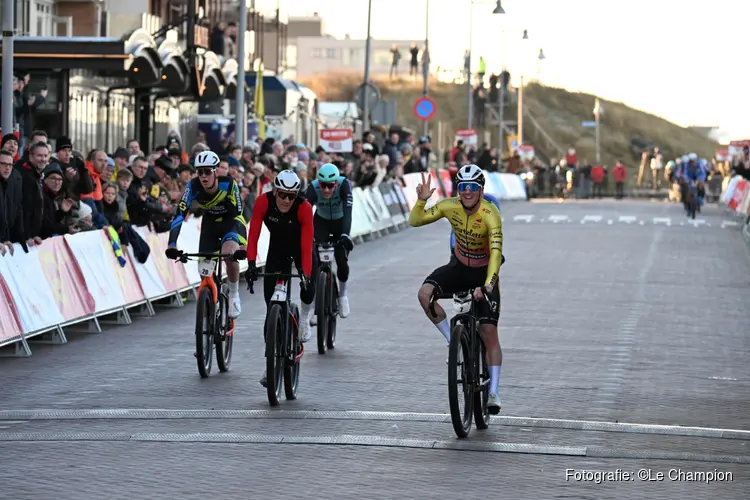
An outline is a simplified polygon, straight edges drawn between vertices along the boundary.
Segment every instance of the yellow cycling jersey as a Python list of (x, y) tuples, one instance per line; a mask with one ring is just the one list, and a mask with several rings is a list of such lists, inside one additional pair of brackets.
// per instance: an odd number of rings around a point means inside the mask
[(425, 210), (426, 201), (418, 200), (415, 204), (410, 213), (408, 221), (411, 226), (417, 227), (432, 223), (444, 217), (448, 219), (453, 227), (456, 241), (454, 252), (459, 262), (469, 267), (488, 267), (485, 286), (493, 287), (497, 284), (499, 270), (502, 263), (502, 246), (503, 242), (502, 219), (499, 211), (495, 205), (485, 199), (481, 200), (479, 208), (473, 215), (467, 214), (458, 196), (441, 200), (430, 208)]

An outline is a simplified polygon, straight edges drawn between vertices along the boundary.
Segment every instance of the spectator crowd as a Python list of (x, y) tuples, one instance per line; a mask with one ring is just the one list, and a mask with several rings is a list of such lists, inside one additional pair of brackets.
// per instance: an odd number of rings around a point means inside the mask
[[(156, 232), (167, 232), (186, 184), (197, 175), (191, 161), (199, 153), (209, 149), (202, 133), (188, 151), (179, 133), (171, 131), (165, 143), (146, 154), (135, 139), (109, 153), (98, 148), (82, 154), (68, 137), (58, 137), (53, 141), (41, 130), (29, 131), (27, 145), (23, 150), (17, 134), (4, 134), (0, 142), (0, 254), (13, 251), (12, 243), (20, 243), (25, 251), (49, 237), (100, 229), (117, 232), (122, 245), (131, 245), (138, 261), (145, 261), (149, 253), (148, 246), (133, 228), (145, 226)], [(218, 174), (232, 177), (240, 185), (245, 219), (250, 221), (255, 199), (261, 194), (271, 190), (275, 176), (284, 169), (293, 169), (303, 182), (303, 188), (316, 177), (318, 166), (331, 161), (357, 187), (375, 186), (386, 180), (400, 181), (404, 173), (426, 171), (431, 161), (431, 143), (428, 137), (419, 139), (393, 134), (380, 147), (373, 132), (366, 132), (361, 140), (354, 140), (352, 153), (327, 153), (322, 148), (312, 149), (290, 138), (278, 142), (272, 138), (251, 140), (244, 146), (226, 140), (221, 147)]]

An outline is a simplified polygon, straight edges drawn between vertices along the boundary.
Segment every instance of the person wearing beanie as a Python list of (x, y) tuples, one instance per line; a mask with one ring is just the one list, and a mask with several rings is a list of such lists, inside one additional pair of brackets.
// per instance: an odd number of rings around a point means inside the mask
[(62, 136), (57, 139), (55, 149), (56, 151), (57, 163), (62, 170), (65, 183), (65, 189), (69, 196), (76, 201), (80, 200), (81, 196), (92, 193), (94, 189), (94, 184), (84, 163), (72, 154), (73, 150), (72, 142), (68, 137)]
[(109, 182), (115, 182), (117, 174), (121, 169), (125, 169), (130, 163), (129, 161), (131, 156), (128, 151), (128, 150), (122, 147), (118, 147), (114, 152), (111, 157), (115, 163), (114, 174), (111, 179), (108, 179)]
[(7, 151), (13, 155), (14, 162), (20, 160), (19, 149), (19, 140), (14, 133), (4, 134), (0, 143), (0, 149)]

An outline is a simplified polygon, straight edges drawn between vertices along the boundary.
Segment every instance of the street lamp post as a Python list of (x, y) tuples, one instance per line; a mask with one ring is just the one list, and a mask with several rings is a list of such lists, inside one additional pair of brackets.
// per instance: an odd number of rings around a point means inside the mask
[[(429, 0), (426, 0), (425, 29), (425, 43), (423, 55), (423, 96), (427, 97), (428, 93), (429, 61)], [(428, 128), (428, 120), (423, 120), (423, 136), (428, 136), (429, 129)]]
[[(468, 52), (466, 56), (466, 62), (465, 66), (466, 76), (467, 95), (468, 113), (467, 128), (472, 128), (473, 122), (473, 110), (471, 62), (473, 43), (473, 5), (476, 4), (487, 3), (480, 0), (470, 0), (469, 46)], [(496, 0), (496, 6), (492, 13), (495, 14), (504, 14), (505, 12), (501, 4), (501, 0)]]
[[(247, 5), (247, 0), (240, 0), (239, 17), (239, 31), (237, 39), (238, 50), (237, 57), (238, 67), (235, 97), (235, 138), (237, 143), (244, 146), (246, 142), (246, 129), (247, 125), (245, 97), (245, 60), (246, 56), (245, 45), (245, 41), (247, 26), (247, 18), (248, 14)], [(263, 78), (259, 74), (256, 78)]]
[(364, 82), (365, 85), (364, 90), (363, 114), (364, 114), (363, 120), (364, 130), (366, 133), (370, 128), (369, 91), (370, 69), (371, 36), (371, 22), (372, 0), (368, 0), (368, 10), (367, 33), (365, 59)]
[(15, 1), (5, 0), (3, 3), (3, 15), (2, 28), (3, 32), (2, 55), (2, 118), (1, 125), (3, 134), (9, 134), (13, 132), (13, 112), (14, 108), (13, 101), (14, 97), (13, 86), (14, 48), (13, 38), (14, 30), (14, 17)]
[[(504, 148), (504, 143), (503, 139), (504, 135), (504, 114), (505, 108), (504, 104), (505, 96), (505, 89), (501, 80), (500, 85), (499, 105), (498, 128), (498, 154), (499, 158), (503, 158)], [(505, 35), (506, 29), (501, 29), (501, 68), (504, 68)], [(524, 29), (522, 33), (522, 40), (529, 40), (528, 30)]]

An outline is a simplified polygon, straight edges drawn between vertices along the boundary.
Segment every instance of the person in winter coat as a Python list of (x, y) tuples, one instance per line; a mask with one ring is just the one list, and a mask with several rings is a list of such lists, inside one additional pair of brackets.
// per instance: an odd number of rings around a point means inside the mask
[(116, 183), (107, 182), (102, 189), (103, 197), (102, 201), (103, 209), (102, 213), (112, 227), (119, 233), (123, 227), (126, 209), (126, 197), (119, 197), (119, 189)]
[(32, 244), (42, 244), (40, 235), (43, 215), (42, 172), (48, 163), (50, 154), (48, 144), (41, 142), (37, 142), (31, 146), (28, 159), (15, 168), (21, 175), (23, 181), (22, 186), (23, 193), (22, 198), (23, 226), (27, 237), (33, 239)]
[(605, 173), (604, 169), (599, 165), (594, 165), (591, 170), (591, 179), (593, 182), (593, 198), (602, 198), (603, 194), (603, 185)]
[(613, 177), (615, 182), (616, 192), (616, 199), (622, 199), (624, 196), (624, 186), (627, 176), (627, 171), (625, 167), (621, 162), (622, 161), (617, 161), (613, 171)]
[(13, 243), (21, 243), (25, 248), (26, 244), (26, 238), (23, 226), (22, 198), (23, 192), (23, 181), (21, 175), (13, 167), (13, 154), (6, 150), (0, 150), (0, 255), (5, 255), (6, 251), (13, 253)]
[(77, 202), (81, 199), (82, 195), (90, 195), (94, 189), (94, 185), (90, 174), (83, 161), (73, 155), (72, 142), (68, 137), (62, 136), (56, 142), (56, 150), (57, 162), (63, 170), (67, 191), (71, 199)]
[(8, 152), (13, 156), (14, 162), (18, 161), (20, 157), (19, 152), (19, 140), (14, 133), (10, 133), (2, 136), (2, 140), (0, 142), (0, 148)]
[(44, 169), (43, 184), (43, 199), (44, 207), (40, 235), (43, 239), (58, 235), (72, 234), (78, 231), (71, 229), (72, 223), (72, 212), (75, 205), (73, 200), (65, 197), (64, 184), (64, 175), (61, 166), (53, 163), (49, 165)]

